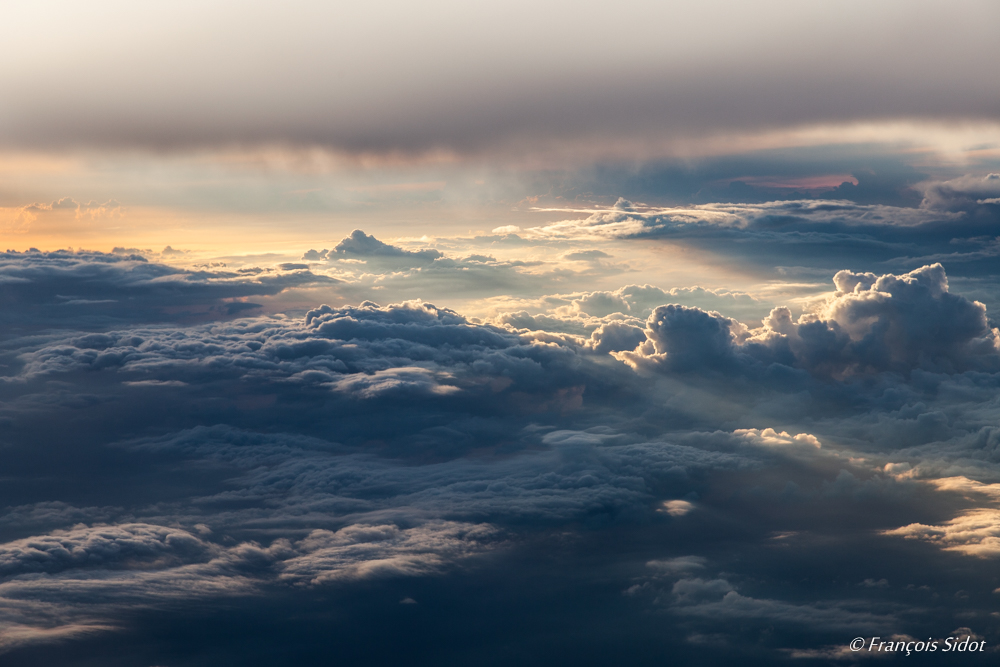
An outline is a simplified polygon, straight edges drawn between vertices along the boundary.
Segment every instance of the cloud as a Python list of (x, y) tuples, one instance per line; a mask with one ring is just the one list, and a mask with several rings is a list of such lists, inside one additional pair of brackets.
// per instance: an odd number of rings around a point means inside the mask
[(979, 508), (965, 512), (941, 525), (928, 525), (916, 523), (883, 532), (882, 534), (929, 542), (935, 544), (946, 550), (986, 558), (1000, 556), (1000, 511), (992, 508)]
[(984, 205), (995, 206), (995, 200), (1000, 194), (1000, 174), (992, 173), (982, 176), (966, 175), (962, 177), (946, 181), (932, 181), (924, 184), (923, 189), (924, 198), (922, 206), (929, 209), (947, 211), (965, 211), (974, 212)]
[(419, 576), (437, 573), (446, 565), (483, 550), (484, 544), (494, 540), (497, 532), (491, 526), (451, 523), (431, 523), (414, 529), (401, 530), (394, 526), (353, 525), (335, 532), (320, 530), (314, 531), (296, 545), (306, 554), (291, 559), (283, 563), (280, 579), (293, 581), (302, 580), (314, 585), (375, 576)]
[(562, 258), (572, 261), (598, 261), (601, 259), (607, 259), (613, 256), (599, 250), (587, 250), (585, 251), (578, 251), (564, 254)]
[(716, 619), (743, 619), (786, 624), (797, 624), (827, 628), (873, 628), (894, 626), (898, 623), (892, 616), (870, 612), (861, 604), (850, 605), (843, 603), (828, 605), (797, 605), (776, 600), (747, 597), (737, 592), (729, 582), (724, 579), (704, 580), (697, 578), (680, 580), (674, 586), (672, 592), (678, 604), (674, 611), (679, 614), (708, 617)]
[(833, 279), (838, 290), (794, 322), (788, 308), (774, 308), (760, 329), (750, 329), (716, 313), (675, 305), (659, 306), (648, 318), (645, 331), (647, 340), (633, 351), (615, 352), (615, 356), (637, 368), (659, 368), (682, 373), (702, 369), (731, 374), (749, 366), (778, 364), (807, 370), (815, 374), (842, 377), (858, 373), (885, 371), (907, 372), (916, 369), (953, 373), (973, 368), (995, 369), (1000, 335), (987, 322), (985, 305), (949, 293), (944, 268), (937, 263), (903, 275), (839, 272)]
[[(232, 31), (232, 16), (222, 8), (200, 13), (186, 3), (156, 12), (157, 32), (128, 37), (120, 26), (149, 19), (151, 10), (137, 9), (125, 17), (111, 4), (86, 14), (68, 13), (46, 24), (41, 8), (14, 16), (7, 57), (40, 45), (78, 54), (61, 69), (43, 59), (0, 79), (11, 100), (0, 142), (10, 148), (192, 149), (235, 145), (323, 147), (360, 156), (568, 153), (565, 163), (593, 153), (691, 153), (706, 137), (718, 145), (807, 125), (822, 136), (833, 126), (857, 124), (861, 142), (875, 122), (897, 132), (902, 120), (993, 124), (997, 97), (983, 82), (989, 79), (993, 52), (988, 27), (997, 15), (989, 3), (967, 2), (927, 14), (907, 12), (896, 2), (870, 16), (864, 30), (851, 19), (853, 12), (781, 2), (763, 11), (695, 5), (664, 7), (638, 2), (625, 5), (622, 15), (633, 16), (630, 43), (601, 56), (573, 51), (576, 44), (601, 42), (606, 33), (606, 16), (590, 10), (569, 14), (556, 7), (540, 10), (529, 27), (516, 18), (527, 5), (486, 4), (459, 10), (442, 3), (402, 10), (386, 23), (376, 9), (357, 9), (348, 17), (353, 31), (331, 33), (329, 26), (345, 17), (321, 5), (304, 5), (294, 19), (251, 7), (240, 16), (240, 30)], [(344, 71), (336, 68), (380, 40), (388, 46), (362, 67)], [(287, 74), (309, 70), (339, 72), (326, 84)], [(681, 23), (689, 30), (664, 42), (660, 28)], [(40, 89), (36, 82), (52, 79), (56, 72), (64, 73), (68, 84)], [(130, 90), (129, 106), (113, 102), (121, 89)], [(267, 57), (258, 50), (261, 34), (271, 39)], [(85, 48), (93, 41), (112, 45), (100, 52)], [(939, 48), (926, 49), (928, 35), (934, 35)], [(594, 72), (600, 72), (603, 85), (593, 86)], [(511, 39), (521, 46), (511, 54)]]
[(105, 202), (89, 201), (81, 204), (70, 197), (63, 197), (48, 203), (33, 203), (18, 207), (0, 207), (0, 229), (12, 234), (23, 234), (41, 227), (53, 225), (63, 225), (84, 220), (113, 220), (122, 218), (125, 214), (125, 210), (121, 203), (113, 199)]
[(347, 283), (340, 292), (352, 299), (406, 300), (434, 298), (470, 305), (483, 298), (509, 294), (540, 295), (561, 285), (569, 279), (621, 273), (624, 267), (604, 262), (586, 262), (582, 266), (557, 257), (498, 259), (491, 254), (498, 240), (493, 237), (470, 241), (466, 239), (450, 239), (439, 244), (455, 251), (448, 254), (433, 248), (408, 249), (399, 245), (392, 245), (356, 229), (336, 245), (333, 250), (308, 250), (302, 260), (319, 263), (319, 270), (324, 270)]
[(525, 392), (546, 394), (601, 380), (581, 373), (579, 352), (572, 347), (541, 344), (494, 327), (474, 325), (453, 311), (414, 301), (383, 307), (367, 301), (358, 307), (334, 308), (326, 305), (308, 312), (303, 319), (265, 318), (191, 328), (140, 328), (82, 335), (51, 341), (20, 356), (21, 369), (17, 377), (25, 381), (55, 374), (102, 371), (117, 374), (119, 382), (142, 382), (163, 388), (174, 382), (194, 386), (225, 381), (293, 383), (274, 387), (285, 393), (294, 385), (320, 387), (346, 397), (365, 398), (426, 394), (445, 397), (463, 392), (491, 396), (493, 400), (515, 400)]
[[(741, 470), (759, 465), (753, 458), (736, 453), (705, 451), (697, 447), (657, 441), (623, 444), (623, 436), (598, 428), (590, 432), (553, 431), (541, 438), (544, 451), (528, 452), (500, 461), (479, 461), (457, 458), (449, 461), (402, 465), (289, 434), (262, 436), (224, 427), (184, 431), (168, 437), (129, 443), (128, 448), (148, 454), (180, 454), (187, 460), (212, 461), (242, 472), (232, 480), (230, 489), (199, 498), (202, 504), (242, 502), (263, 505), (245, 514), (228, 513), (227, 524), (298, 526), (322, 521), (330, 525), (349, 517), (353, 521), (371, 521), (373, 516), (402, 522), (433, 517), (462, 521), (489, 521), (498, 525), (585, 520), (601, 523), (635, 515), (650, 514), (656, 495), (672, 487), (680, 491), (686, 489), (691, 477), (709, 470)], [(672, 500), (673, 506), (688, 511), (691, 503)]]
[(338, 280), (306, 271), (279, 272), (263, 271), (255, 275), (229, 271), (192, 271), (151, 262), (141, 255), (64, 250), (52, 252), (0, 252), (0, 284), (5, 285), (1, 298), (6, 306), (1, 317), (11, 325), (61, 324), (70, 321), (81, 327), (107, 326), (115, 321), (143, 322), (190, 318), (223, 318), (258, 305), (235, 301), (254, 296), (276, 295), (290, 288), (314, 285), (334, 285)]
[(35, 642), (45, 642), (119, 628), (123, 621), (121, 609), (167, 608), (181, 601), (203, 598), (259, 595), (269, 582), (313, 586), (353, 580), (437, 574), (466, 557), (483, 552), (497, 534), (488, 526), (433, 521), (421, 527), (401, 529), (393, 525), (352, 525), (336, 531), (316, 530), (297, 542), (278, 538), (268, 547), (246, 542), (229, 548), (209, 543), (182, 529), (145, 524), (81, 527), (0, 545), (0, 614), (5, 626), (0, 632), (0, 652)]
[(646, 341), (634, 352), (621, 352), (619, 358), (636, 367), (641, 363), (662, 363), (667, 368), (674, 371), (713, 370), (722, 371), (737, 365), (736, 351), (730, 332), (732, 321), (715, 313), (709, 313), (696, 308), (670, 305), (656, 308), (647, 320)]
[(212, 554), (208, 546), (185, 531), (141, 524), (124, 524), (113, 526), (75, 529), (0, 545), (0, 578), (35, 572), (53, 573), (81, 567), (109, 568), (118, 567), (142, 567), (143, 563), (161, 564), (164, 559), (197, 560)]
[(652, 240), (673, 246), (690, 247), (777, 279), (795, 275), (814, 277), (818, 269), (847, 268), (857, 271), (877, 265), (912, 268), (943, 261), (953, 274), (978, 277), (993, 275), (996, 253), (992, 231), (996, 226), (1000, 212), (989, 202), (993, 180), (986, 176), (970, 175), (950, 181), (928, 180), (912, 186), (924, 193), (923, 203), (912, 206), (820, 199), (773, 201), (758, 203), (709, 203), (668, 208), (643, 206), (573, 209), (538, 209), (547, 213), (575, 213), (574, 217), (525, 230), (524, 237), (550, 241)]
[(360, 230), (356, 229), (339, 243), (332, 250), (319, 252), (315, 250), (309, 250), (302, 259), (322, 260), (333, 261), (339, 259), (362, 258), (376, 258), (401, 261), (405, 265), (412, 265), (417, 266), (428, 263), (443, 256), (439, 251), (431, 249), (416, 251), (408, 251), (398, 247), (387, 244)]
[(805, 433), (797, 434), (793, 436), (786, 432), (777, 432), (773, 429), (767, 428), (762, 430), (756, 429), (737, 429), (733, 435), (744, 438), (750, 444), (769, 447), (786, 447), (791, 446), (821, 448), (821, 444), (815, 436)]
[(462, 391), (456, 386), (439, 382), (439, 379), (447, 379), (446, 375), (436, 374), (423, 368), (415, 367), (401, 367), (376, 372), (372, 374), (356, 373), (337, 379), (330, 383), (330, 387), (337, 391), (364, 398), (368, 398), (390, 393), (425, 393), (442, 395)]
[(589, 342), (590, 347), (596, 352), (603, 353), (632, 350), (646, 340), (646, 335), (641, 328), (620, 322), (610, 322), (595, 329)]
[(663, 560), (653, 560), (646, 563), (648, 567), (658, 572), (662, 572), (666, 574), (680, 574), (691, 571), (705, 569), (708, 560), (699, 556), (684, 556)]
[(662, 503), (662, 509), (657, 511), (661, 511), (671, 516), (676, 517), (684, 516), (692, 511), (695, 507), (693, 503), (682, 500), (673, 500)]
[[(690, 575), (705, 569), (706, 560), (698, 557), (682, 557), (665, 561), (651, 561), (646, 565), (655, 572), (655, 578), (646, 583), (646, 591), (656, 593), (655, 602), (666, 604), (673, 614), (682, 617), (696, 617), (711, 618), (717, 621), (733, 620), (743, 623), (761, 623), (770, 625), (846, 629), (892, 628), (898, 624), (898, 620), (891, 614), (873, 612), (860, 600), (845, 601), (823, 604), (795, 604), (773, 599), (755, 598), (741, 594), (731, 582), (724, 578), (706, 578)], [(641, 591), (640, 587), (632, 589), (637, 593)]]
[(667, 303), (691, 306), (710, 310), (723, 311), (733, 316), (751, 320), (763, 318), (770, 310), (766, 303), (746, 293), (707, 289), (700, 287), (677, 287), (667, 290), (648, 285), (626, 285), (618, 289), (566, 294), (550, 294), (536, 300), (521, 300), (520, 304), (527, 306), (532, 310), (502, 311), (487, 321), (519, 330), (561, 332), (584, 336), (597, 336), (597, 330), (606, 327), (619, 332), (626, 332), (625, 326), (642, 328), (643, 322), (657, 306)]
[(793, 241), (792, 232), (826, 234), (867, 229), (916, 227), (960, 218), (960, 213), (946, 209), (936, 210), (876, 205), (864, 205), (842, 200), (801, 200), (797, 201), (774, 201), (758, 204), (723, 204), (717, 203), (664, 209), (617, 205), (607, 209), (591, 210), (586, 218), (566, 220), (530, 229), (525, 233), (545, 238), (589, 238), (594, 240), (612, 238), (687, 237), (708, 232), (719, 234), (742, 232), (784, 236)]

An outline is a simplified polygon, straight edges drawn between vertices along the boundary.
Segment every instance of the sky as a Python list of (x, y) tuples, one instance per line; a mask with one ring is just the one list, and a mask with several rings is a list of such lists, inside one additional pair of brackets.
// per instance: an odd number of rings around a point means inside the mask
[(0, 660), (5, 665), (192, 667), (204, 665), (843, 665), (871, 659), (929, 665), (954, 660), (992, 663), (1000, 643), (1000, 88), (995, 86), (1000, 6), (993, 2), (778, 2), (85, 3), (7, 3), (0, 53), (0, 381)]

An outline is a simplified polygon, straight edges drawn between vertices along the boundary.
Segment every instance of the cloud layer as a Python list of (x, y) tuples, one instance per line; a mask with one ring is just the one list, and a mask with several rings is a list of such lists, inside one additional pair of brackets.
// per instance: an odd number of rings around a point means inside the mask
[[(459, 663), (500, 646), (497, 618), (531, 616), (516, 632), (522, 647), (543, 640), (553, 619), (571, 619), (581, 630), (560, 631), (574, 660), (621, 650), (618, 634), (631, 627), (636, 659), (672, 641), (682, 664), (741, 659), (762, 664), (839, 645), (845, 633), (942, 636), (961, 626), (990, 634), (1000, 456), (996, 399), (1000, 354), (989, 307), (954, 290), (942, 262), (903, 271), (828, 271), (825, 286), (786, 306), (767, 292), (629, 282), (612, 289), (544, 291), (556, 261), (508, 263), (478, 254), (477, 239), (460, 253), (416, 244), (394, 245), (358, 230), (329, 250), (304, 251), (302, 263), (247, 268), (171, 266), (163, 253), (7, 252), (1, 264), (9, 327), (0, 352), (0, 440), (9, 470), (0, 523), (0, 649), (12, 664), (116, 658), (109, 647), (125, 645), (120, 661), (157, 661), (169, 644), (188, 665), (204, 650), (219, 651), (229, 663), (253, 661), (262, 644), (298, 637), (299, 654), (277, 661), (311, 663), (334, 641), (352, 651), (396, 621), (420, 647), (418, 662)], [(478, 319), (419, 299), (292, 308), (324, 289), (346, 302), (399, 275), (414, 290), (459, 282), (477, 266), (536, 285), (536, 293), (485, 291), (492, 316)], [(462, 626), (478, 638), (476, 647), (448, 642), (438, 629), (406, 630), (410, 613), (431, 615), (437, 628)], [(615, 255), (579, 240), (557, 260), (585, 268), (615, 262)], [(691, 226), (746, 232), (763, 223), (695, 222)], [(208, 629), (208, 639), (195, 641), (183, 626), (190, 617)], [(242, 311), (227, 308), (252, 297), (271, 305)], [(378, 661), (398, 661), (405, 649), (383, 646)], [(261, 631), (248, 640), (240, 624), (261, 622)], [(351, 618), (329, 631), (329, 613)]]

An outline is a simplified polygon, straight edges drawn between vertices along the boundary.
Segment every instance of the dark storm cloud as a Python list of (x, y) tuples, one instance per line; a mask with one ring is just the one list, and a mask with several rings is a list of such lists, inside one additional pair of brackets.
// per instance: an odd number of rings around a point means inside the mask
[[(11, 16), (12, 35), (3, 57), (28, 63), (0, 79), (7, 96), (1, 141), (9, 147), (30, 148), (76, 146), (166, 148), (277, 143), (327, 147), (354, 152), (497, 151), (563, 143), (635, 140), (639, 146), (725, 131), (760, 130), (816, 124), (889, 119), (996, 120), (997, 92), (987, 85), (997, 53), (989, 28), (998, 19), (994, 3), (973, 1), (918, 12), (895, 2), (878, 8), (853, 3), (835, 8), (782, 2), (754, 8), (730, 5), (630, 3), (619, 10), (629, 21), (630, 38), (607, 49), (581, 50), (576, 45), (607, 40), (607, 15), (598, 5), (532, 7), (532, 22), (520, 19), (529, 8), (500, 3), (462, 7), (445, 4), (355, 8), (346, 13), (306, 1), (284, 16), (257, 5), (244, 6), (236, 17), (223, 4), (209, 9), (184, 3), (144, 10), (106, 2), (85, 13), (43, 4)], [(665, 28), (685, 25), (663, 40)], [(38, 81), (57, 81), (61, 84), (39, 87)]]

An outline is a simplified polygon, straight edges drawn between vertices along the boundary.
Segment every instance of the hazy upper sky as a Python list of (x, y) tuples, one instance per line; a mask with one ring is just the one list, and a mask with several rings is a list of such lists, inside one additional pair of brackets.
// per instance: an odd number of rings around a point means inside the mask
[[(619, 195), (660, 203), (710, 201), (731, 181), (794, 187), (832, 187), (870, 172), (901, 185), (1000, 165), (1000, 88), (993, 85), (1000, 44), (994, 34), (1000, 11), (995, 2), (803, 2), (450, 3), (227, 3), (30, 2), (5, 6), (0, 76), (0, 200), (4, 229), (25, 245), (73, 245), (109, 249), (113, 229), (137, 243), (209, 246), (228, 228), (227, 216), (280, 222), (289, 237), (319, 238), (323, 220), (350, 220), (336, 234), (367, 224), (398, 234), (420, 219), (482, 229), (526, 222), (510, 210), (538, 198), (614, 201)], [(117, 202), (125, 213), (115, 225), (79, 224), (55, 234), (29, 231), (19, 209), (32, 204), (48, 205), (67, 196), (79, 202)], [(200, 234), (177, 222), (192, 216), (200, 221)]]
[(1000, 8), (995, 2), (633, 2), (614, 3), (436, 2), (423, 3), (217, 2), (94, 3), (26, 2), (6, 9), (0, 85), (6, 94), (0, 118), (0, 143), (9, 149), (56, 150), (71, 148), (177, 150), (277, 144), (383, 156), (435, 153), (517, 157), (563, 150), (576, 155), (667, 150), (718, 134), (753, 134), (812, 126), (911, 121), (957, 124), (999, 122), (1000, 90), (994, 85), (1000, 44), (995, 37)]

